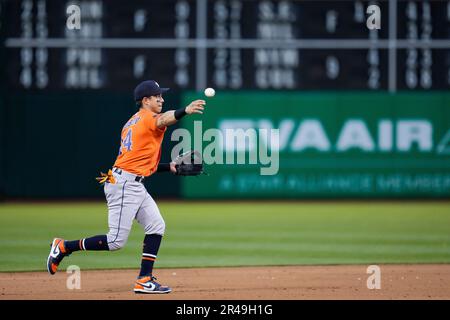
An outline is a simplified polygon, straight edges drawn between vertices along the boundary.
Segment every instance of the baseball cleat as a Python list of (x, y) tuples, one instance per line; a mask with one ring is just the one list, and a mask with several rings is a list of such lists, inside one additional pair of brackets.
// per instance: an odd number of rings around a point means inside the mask
[(138, 279), (135, 283), (134, 290), (135, 293), (140, 294), (138, 293), (151, 294), (160, 294), (169, 293), (171, 292), (171, 288), (166, 286), (163, 286), (156, 282), (156, 278), (152, 276), (149, 276)]
[(67, 251), (64, 245), (64, 240), (59, 238), (54, 238), (53, 242), (52, 242), (50, 251), (47, 262), (47, 268), (48, 272), (52, 275), (55, 274), (60, 263), (65, 256), (68, 256)]

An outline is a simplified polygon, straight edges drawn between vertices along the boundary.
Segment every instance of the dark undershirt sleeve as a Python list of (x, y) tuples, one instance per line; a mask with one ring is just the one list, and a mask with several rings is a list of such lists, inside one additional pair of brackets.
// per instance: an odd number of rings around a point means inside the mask
[(168, 163), (159, 163), (157, 169), (156, 173), (157, 172), (170, 172), (170, 164)]

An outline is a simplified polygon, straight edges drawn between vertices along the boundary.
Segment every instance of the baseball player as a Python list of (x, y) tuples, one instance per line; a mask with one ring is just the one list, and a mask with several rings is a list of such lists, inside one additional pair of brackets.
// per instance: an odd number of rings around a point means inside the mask
[(108, 207), (108, 216), (109, 232), (105, 235), (99, 235), (72, 241), (68, 241), (60, 238), (54, 238), (47, 261), (48, 272), (53, 275), (56, 271), (63, 258), (76, 251), (85, 250), (107, 250), (111, 251), (123, 248), (128, 238), (134, 218), (144, 229), (145, 233), (140, 272), (134, 287), (134, 293), (171, 293), (171, 288), (158, 284), (153, 274), (153, 268), (165, 229), (165, 223), (155, 202), (143, 185), (144, 179), (156, 172), (170, 172), (177, 174), (178, 165), (173, 161), (169, 163), (160, 163), (161, 151), (161, 145), (167, 126), (173, 125), (184, 116), (197, 113), (202, 115), (205, 104), (204, 100), (194, 100), (186, 107), (161, 113), (164, 100), (162, 94), (170, 89), (160, 87), (156, 81), (149, 80), (141, 83), (134, 89), (134, 97), (139, 110), (127, 121), (122, 130), (120, 148), (119, 153), (112, 170), (98, 178), (99, 182), (103, 183)]

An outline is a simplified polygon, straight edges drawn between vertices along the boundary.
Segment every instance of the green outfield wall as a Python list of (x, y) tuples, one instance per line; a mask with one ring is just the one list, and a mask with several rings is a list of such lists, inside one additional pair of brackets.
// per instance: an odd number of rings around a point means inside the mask
[[(68, 92), (45, 92), (11, 93), (5, 96), (0, 122), (4, 136), (1, 145), (1, 156), (0, 165), (3, 164), (3, 175), (0, 169), (0, 183), (6, 198), (35, 199), (104, 198), (103, 188), (96, 182), (95, 177), (111, 168), (119, 151), (120, 135), (123, 125), (137, 110), (131, 93), (66, 91)], [(178, 178), (168, 173), (153, 176), (145, 182), (148, 189), (154, 197), (178, 197)], [(163, 141), (162, 161), (170, 161), (170, 138)], [(167, 106), (178, 106), (178, 94), (166, 95)], [(170, 128), (166, 134), (170, 135), (175, 126)]]
[(5, 136), (4, 132), (5, 128), (5, 106), (3, 102), (3, 96), (4, 95), (0, 96), (0, 201), (4, 198), (5, 190), (4, 185), (5, 177), (4, 170), (5, 148), (4, 149), (5, 143)]
[[(214, 98), (207, 98), (205, 114), (185, 117), (178, 126), (169, 127), (163, 144), (162, 161), (169, 161), (171, 151), (181, 143), (182, 139), (175, 139), (177, 130), (183, 127), (192, 137), (189, 147), (209, 153), (217, 159), (223, 158), (222, 164), (215, 162), (206, 166), (207, 175), (199, 177), (179, 177), (164, 173), (152, 176), (145, 184), (154, 198), (275, 198), (450, 198), (450, 94), (441, 92), (388, 94), (355, 92), (348, 93), (224, 92), (219, 91)], [(69, 198), (104, 198), (103, 191), (96, 183), (95, 176), (111, 167), (117, 154), (121, 128), (126, 121), (136, 110), (130, 92), (102, 92), (68, 91), (64, 92), (7, 92), (0, 99), (0, 198), (50, 199)], [(275, 175), (261, 175), (262, 169), (271, 166), (266, 162), (261, 164), (261, 154), (256, 154), (256, 163), (249, 164), (250, 157), (255, 155), (254, 150), (262, 150), (269, 140), (258, 136), (252, 141), (250, 136), (233, 144), (226, 139), (219, 142), (213, 134), (227, 130), (278, 129), (279, 164)], [(184, 93), (172, 92), (165, 96), (165, 111), (187, 104), (193, 99), (204, 98), (202, 93)], [(245, 160), (243, 164), (238, 164), (238, 157)]]
[[(223, 93), (219, 91), (215, 97), (207, 100), (207, 110), (203, 116), (195, 116), (196, 123), (189, 119), (184, 119), (181, 126), (198, 135), (192, 138), (192, 147), (205, 149), (209, 146), (208, 155), (215, 158), (215, 162), (207, 166), (208, 176), (182, 180), (182, 195), (187, 198), (389, 198), (448, 198), (450, 194), (450, 93), (400, 93), (396, 94), (351, 92), (343, 93), (315, 93), (231, 92)], [(257, 163), (249, 164), (251, 154), (255, 158), (254, 151), (263, 148), (269, 139), (260, 136), (244, 135), (246, 143), (227, 139), (226, 131), (240, 129), (248, 133), (252, 129), (278, 129), (279, 171), (273, 175), (261, 175), (261, 168), (270, 166), (264, 165), (257, 159)], [(183, 98), (184, 104), (200, 95), (188, 92)], [(212, 143), (223, 138), (219, 148), (212, 151)], [(244, 164), (237, 164), (238, 155), (246, 157)], [(210, 128), (217, 128), (222, 137), (213, 131), (207, 132)], [(234, 157), (234, 163), (227, 161)]]

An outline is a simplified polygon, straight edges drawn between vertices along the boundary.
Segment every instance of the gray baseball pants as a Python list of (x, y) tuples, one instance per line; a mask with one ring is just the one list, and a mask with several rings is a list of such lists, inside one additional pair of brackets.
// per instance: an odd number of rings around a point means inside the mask
[(105, 183), (104, 190), (108, 207), (108, 218), (109, 230), (107, 237), (109, 250), (113, 251), (123, 248), (127, 241), (134, 219), (144, 228), (145, 234), (155, 234), (164, 235), (165, 229), (165, 223), (155, 202), (146, 189), (143, 183), (135, 181), (135, 175), (122, 170), (122, 174), (113, 172), (115, 179), (115, 183)]

